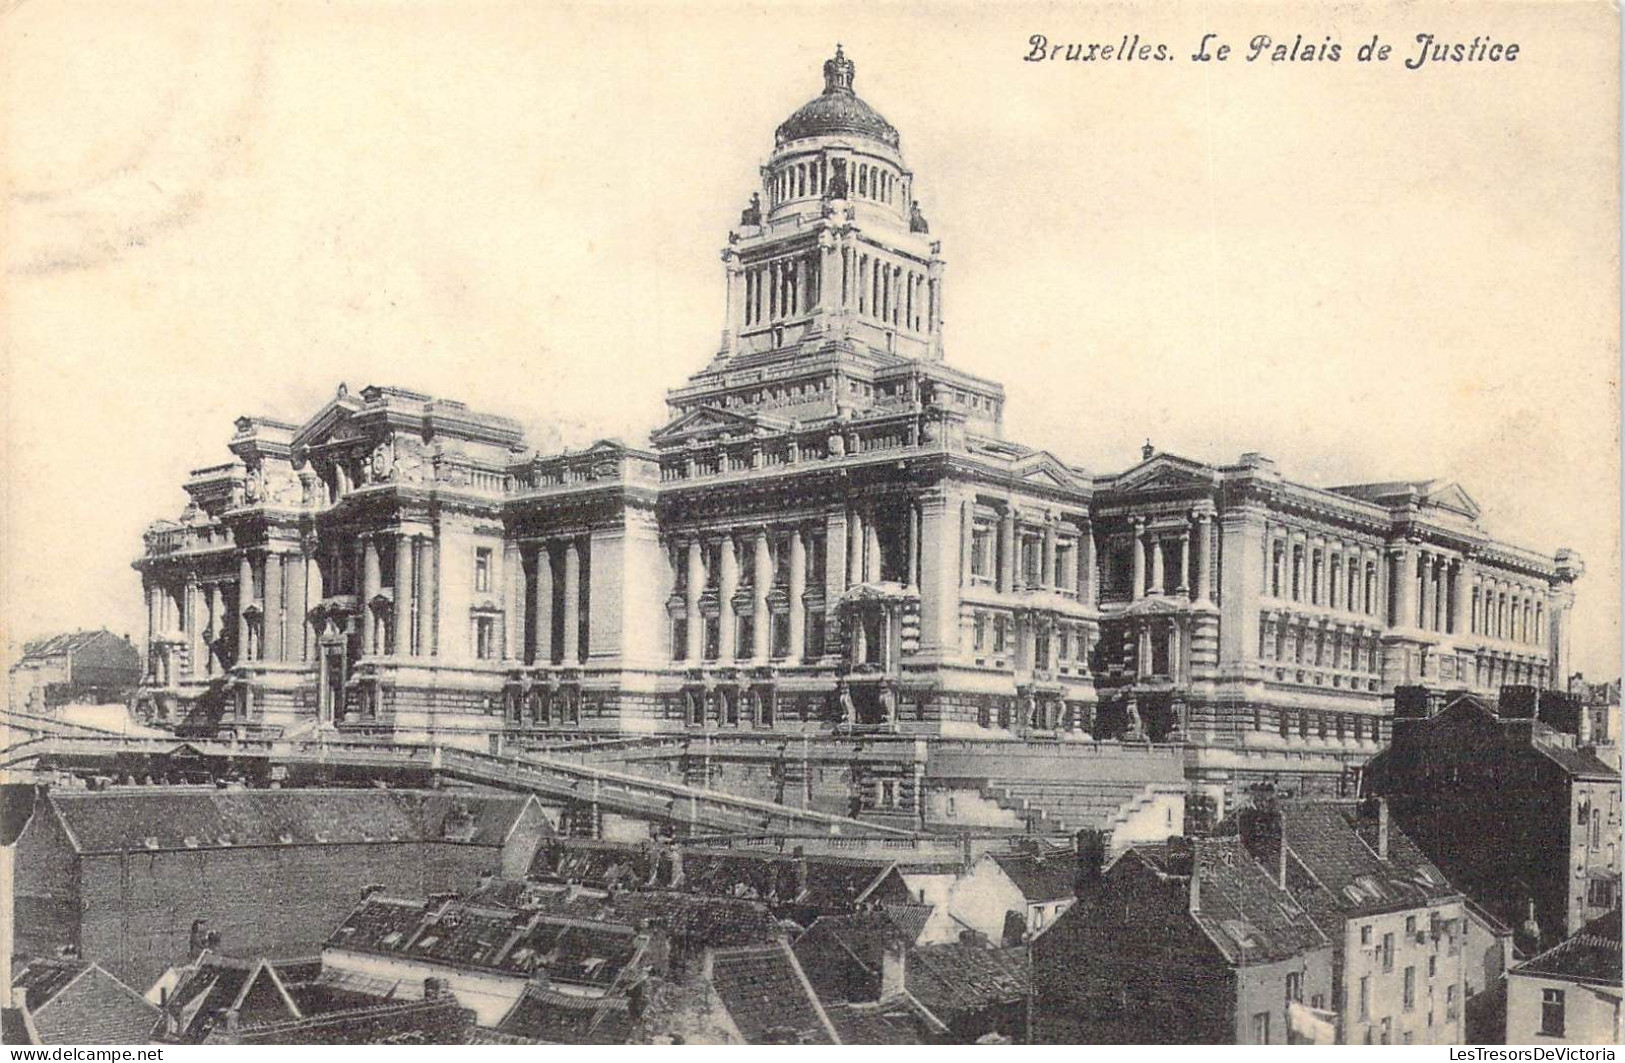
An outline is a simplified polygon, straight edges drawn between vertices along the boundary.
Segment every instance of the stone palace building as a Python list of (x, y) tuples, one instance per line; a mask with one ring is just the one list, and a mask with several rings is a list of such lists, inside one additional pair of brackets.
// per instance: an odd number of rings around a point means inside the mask
[(607, 440), (558, 454), (531, 454), (515, 421), (396, 387), (344, 388), (301, 424), (248, 415), (236, 421), (230, 461), (193, 472), (184, 514), (151, 526), (139, 561), (149, 615), (143, 710), (186, 733), (287, 735), (315, 731), (486, 742), (583, 733), (887, 734), (1057, 742), (1126, 737), (1182, 745), (1194, 775), (1240, 779), (1276, 767), (1337, 774), (1387, 740), (1395, 686), (1562, 688), (1567, 672), (1572, 586), (1583, 566), (1570, 550), (1550, 556), (1491, 538), (1464, 489), (1446, 481), (1372, 483), (1325, 489), (1294, 482), (1258, 453), (1218, 466), (1153, 451), (1126, 471), (1099, 475), (1007, 437), (1003, 386), (945, 362), (943, 245), (929, 229), (896, 129), (853, 92), (854, 64), (839, 52), (824, 65), (824, 91), (779, 125), (760, 185), (722, 251), (727, 312), (715, 357), (667, 395), (670, 417), (642, 447)]

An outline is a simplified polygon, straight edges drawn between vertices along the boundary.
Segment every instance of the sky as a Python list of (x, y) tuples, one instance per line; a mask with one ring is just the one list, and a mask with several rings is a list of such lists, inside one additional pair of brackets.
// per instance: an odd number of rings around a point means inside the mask
[[(1461, 481), (1493, 534), (1544, 551), (1571, 546), (1587, 560), (1576, 612), (1575, 665), (1594, 677), (1619, 674), (1617, 26), (1607, 4), (1229, 6), (354, 3), (14, 2), (0, 24), (0, 158), (9, 161), (0, 226), (4, 527), (0, 531), (0, 642), (101, 625), (141, 638), (143, 607), (133, 560), (148, 522), (180, 514), (187, 471), (227, 460), (233, 418), (250, 413), (303, 421), (341, 384), (394, 383), (521, 419), (540, 448), (642, 436), (664, 420), (663, 395), (716, 352), (723, 306), (722, 249), (785, 117), (821, 89), (821, 64), (839, 40), (857, 65), (856, 90), (898, 128), (920, 202), (948, 261), (945, 336), (949, 362), (1007, 385), (1006, 434), (1101, 473), (1134, 464), (1141, 444), (1216, 463), (1260, 450), (1290, 478), (1318, 485), (1434, 477)], [(1026, 63), (1031, 41), (1112, 43), (1134, 34), (1169, 46), (1175, 62)], [(1520, 43), (1517, 61), (1403, 67), (1420, 33)], [(1257, 34), (1341, 43), (1342, 62), (1245, 62), (1247, 40)], [(1209, 31), (1238, 51), (1224, 64), (1188, 60)], [(1374, 34), (1396, 48), (1391, 62), (1357, 64), (1351, 53)]]

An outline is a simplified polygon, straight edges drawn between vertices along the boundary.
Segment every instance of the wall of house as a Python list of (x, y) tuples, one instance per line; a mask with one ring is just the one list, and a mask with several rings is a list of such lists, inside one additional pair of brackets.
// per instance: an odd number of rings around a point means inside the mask
[[(1618, 1044), (1625, 1034), (1622, 1029), (1618, 987), (1614, 986), (1612, 994), (1571, 982), (1511, 973), (1508, 978), (1506, 1040), (1509, 1045), (1555, 1045)], [(1562, 1036), (1542, 1034), (1543, 994), (1547, 989), (1563, 992), (1564, 1012)]]
[(951, 888), (948, 902), (950, 914), (962, 924), (981, 933), (994, 943), (1002, 941), (1007, 912), (1014, 911), (1027, 918), (1027, 901), (1019, 889), (991, 857), (982, 857)]
[[(1289, 974), (1300, 976), (1302, 1001), (1310, 1004), (1317, 996), (1329, 1002), (1331, 991), (1332, 951), (1330, 945), (1276, 962), (1249, 964), (1235, 970), (1235, 1004), (1232, 1020), (1234, 1033), (1229, 1043), (1286, 1045), (1290, 1042), (1287, 1009), (1287, 983)], [(1267, 1039), (1255, 1035), (1255, 1017), (1268, 1014)]]
[(420, 895), (469, 889), (481, 875), (502, 865), (502, 850), (493, 847), (438, 843), (383, 843), (158, 851), (84, 856), (81, 861), (83, 909), (78, 922), (83, 954), (131, 985), (144, 988), (170, 966), (188, 960), (192, 923), (202, 918), (220, 937), (220, 949), (231, 954), (283, 957), (313, 954), (369, 886), (385, 885), (391, 892)]
[[(1466, 973), (1470, 956), (1463, 903), (1457, 902), (1430, 908), (1424, 907), (1347, 920), (1345, 927), (1342, 991), (1346, 999), (1339, 1004), (1343, 1022), (1343, 1042), (1352, 1044), (1381, 1043), (1386, 1019), (1390, 1044), (1462, 1044)], [(1405, 1006), (1405, 970), (1414, 970), (1414, 993), (1411, 1006)], [(1433, 937), (1431, 914), (1451, 925), (1451, 931)], [(1364, 1016), (1360, 1009), (1360, 986), (1365, 979), (1367, 1006)], [(1392, 936), (1392, 964), (1385, 964), (1385, 940)], [(1369, 944), (1362, 943), (1369, 928)]]

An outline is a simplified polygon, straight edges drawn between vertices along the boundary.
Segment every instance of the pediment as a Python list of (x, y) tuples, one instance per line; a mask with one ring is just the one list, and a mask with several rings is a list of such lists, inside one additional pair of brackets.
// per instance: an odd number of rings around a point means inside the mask
[(1429, 487), (1424, 497), (1425, 504), (1449, 510), (1476, 521), (1480, 514), (1479, 506), (1458, 483), (1451, 481), (1443, 481)]
[(700, 407), (675, 419), (653, 433), (650, 438), (657, 443), (694, 436), (702, 436), (726, 432), (744, 435), (755, 434), (759, 429), (788, 427), (781, 422), (756, 415), (741, 414), (716, 407)]
[(1126, 471), (1118, 477), (1113, 489), (1120, 491), (1140, 491), (1182, 489), (1208, 489), (1214, 486), (1217, 473), (1209, 466), (1170, 455), (1158, 455)]
[(331, 400), (296, 432), (291, 443), (295, 447), (307, 447), (359, 438), (363, 434), (358, 428), (344, 424), (360, 407), (359, 402), (344, 391)]
[(1016, 464), (1016, 472), (1024, 482), (1049, 487), (1077, 488), (1081, 486), (1079, 479), (1070, 468), (1049, 452), (1038, 452), (1024, 458)]

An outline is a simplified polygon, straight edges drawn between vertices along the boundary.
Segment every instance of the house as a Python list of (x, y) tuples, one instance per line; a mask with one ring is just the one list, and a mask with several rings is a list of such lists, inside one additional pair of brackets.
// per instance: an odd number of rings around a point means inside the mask
[(1373, 757), (1364, 770), (1363, 790), (1386, 798), (1399, 825), (1448, 880), (1495, 917), (1531, 939), (1519, 946), (1531, 953), (1555, 943), (1620, 903), (1621, 782), (1619, 774), (1578, 741), (1580, 710), (1574, 699), (1548, 691), (1508, 686), (1496, 705), (1470, 694), (1456, 695), (1431, 717), (1424, 706), (1401, 697), (1397, 702), (1393, 745)]
[(494, 1030), (479, 1030), (474, 1043), (514, 1045), (557, 1044), (599, 1045), (628, 1044), (634, 1035), (642, 1004), (634, 1005), (634, 996), (584, 997), (533, 983), (527, 986), (516, 1003)]
[(522, 873), (551, 827), (535, 797), (422, 791), (325, 789), (235, 790), (183, 787), (115, 787), (98, 793), (50, 789), (35, 806), (16, 844), (15, 921), (19, 951), (52, 956), (65, 948), (97, 962), (129, 984), (147, 986), (165, 969), (194, 957), (200, 929), (232, 954), (282, 957), (314, 954), (367, 887), (381, 885), (423, 894), (469, 888), (483, 872)]
[(19, 660), (9, 669), (8, 705), (12, 711), (37, 713), (71, 702), (118, 703), (133, 694), (143, 675), (140, 654), (128, 636), (118, 636), (104, 629), (59, 634), (27, 643)]
[(75, 958), (18, 958), (12, 965), (11, 990), (13, 1032), (34, 1038), (30, 1041), (11, 1041), (9, 1033), (6, 1044), (33, 1043), (49, 1045), (124, 1044), (146, 1043), (159, 1013), (141, 994), (95, 963)]
[(952, 887), (948, 903), (949, 911), (956, 922), (985, 936), (989, 941), (1017, 944), (1043, 933), (1074, 902), (1078, 856), (1070, 849), (1041, 851), (989, 852), (980, 857)]
[(1511, 969), (1507, 978), (1507, 1044), (1552, 1046), (1557, 1045), (1619, 1044), (1625, 1036), (1621, 1023), (1622, 968), (1621, 957), (1621, 911), (1617, 909), (1588, 923), (1580, 932)]
[(1032, 987), (1027, 946), (998, 948), (971, 941), (921, 946), (909, 949), (904, 956), (901, 977), (904, 990), (943, 1030), (932, 1039), (949, 1043), (1025, 1043), (1027, 1039), (1027, 1009)]
[(374, 894), (357, 905), (330, 934), (321, 954), (324, 977), (377, 987), (377, 996), (419, 997), (426, 980), (438, 980), (483, 1027), (497, 1027), (510, 1014), (530, 984), (550, 986), (586, 999), (620, 996), (645, 977), (651, 959), (649, 934), (624, 925), (479, 906), (445, 896), (425, 902)]
[[(1277, 810), (1245, 809), (1240, 816), (1241, 836), (1250, 853), (1266, 868), (1284, 857), (1287, 887), (1332, 945), (1332, 991), (1325, 1001), (1308, 1001), (1312, 1008), (1336, 1011), (1339, 1043), (1450, 1044), (1463, 1043), (1463, 1013), (1470, 934), (1464, 899), (1392, 821), (1381, 799), (1360, 805), (1346, 801), (1285, 801)], [(1279, 821), (1283, 835), (1268, 829)]]
[(176, 1044), (465, 1044), (473, 1027), (473, 1015), (431, 978), (415, 996), (382, 995), (326, 978), (319, 958), (274, 962), (264, 958), (238, 959), (205, 952), (188, 964), (173, 968), (148, 992), (161, 1000), (161, 1021), (151, 1035), (154, 1041)]
[(1099, 1043), (1284, 1044), (1297, 1037), (1318, 1036), (1313, 1027), (1325, 1025), (1313, 1003), (1331, 1000), (1332, 945), (1282, 883), (1279, 869), (1265, 869), (1238, 837), (1217, 837), (1130, 846), (1107, 868), (1096, 862), (1103, 853), (1095, 846), (1080, 872), (1080, 900), (1031, 944), (1033, 1040), (1040, 1043)]
[(887, 950), (906, 950), (918, 944), (932, 911), (919, 906), (887, 907), (882, 909), (817, 918), (796, 940), (792, 949), (818, 995), (825, 1002), (875, 1002), (884, 998), (883, 981)]

